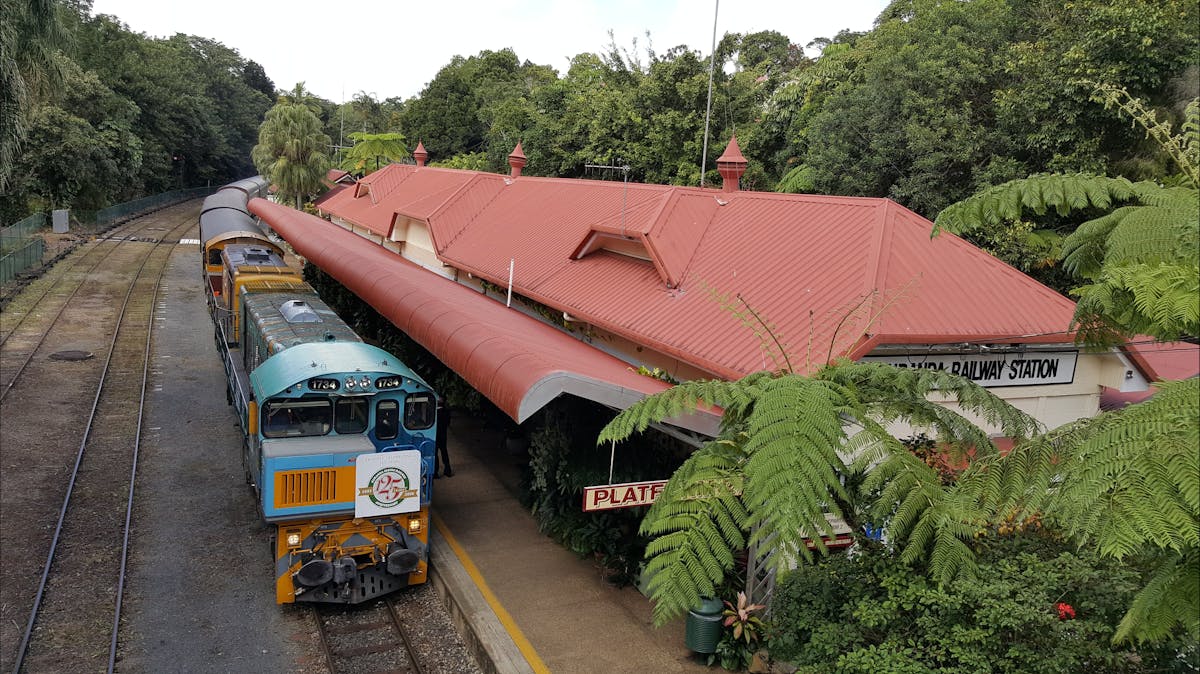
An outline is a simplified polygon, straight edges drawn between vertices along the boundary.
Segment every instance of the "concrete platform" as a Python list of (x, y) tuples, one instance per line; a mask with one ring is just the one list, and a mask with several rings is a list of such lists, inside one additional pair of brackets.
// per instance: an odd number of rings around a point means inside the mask
[(650, 602), (633, 587), (616, 588), (602, 580), (599, 568), (555, 543), (540, 532), (532, 516), (517, 501), (520, 458), (505, 452), (499, 432), (486, 429), (477, 420), (456, 412), (449, 434), (449, 448), (454, 477), (438, 479), (434, 484), (432, 566), (432, 581), (448, 606), (483, 670), (498, 673), (586, 673), (711, 672), (684, 644), (684, 622), (681, 618), (659, 629), (652, 626)]

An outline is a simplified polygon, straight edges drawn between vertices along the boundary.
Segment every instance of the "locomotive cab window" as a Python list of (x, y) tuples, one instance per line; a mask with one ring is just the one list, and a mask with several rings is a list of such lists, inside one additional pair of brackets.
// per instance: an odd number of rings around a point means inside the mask
[(407, 429), (418, 430), (430, 428), (435, 422), (435, 402), (432, 395), (424, 393), (410, 395), (405, 398), (404, 425)]
[(262, 407), (261, 426), (263, 435), (268, 438), (275, 438), (321, 436), (329, 432), (333, 416), (332, 403), (327, 399), (309, 400), (301, 399), (270, 399)]
[(376, 423), (375, 428), (377, 440), (390, 440), (394, 439), (398, 436), (399, 414), (399, 403), (395, 400), (381, 400), (376, 407)]
[(221, 265), (221, 256), (222, 250), (218, 248), (214, 247), (209, 249), (208, 254), (208, 265)]
[(339, 434), (359, 434), (364, 432), (368, 426), (369, 402), (364, 398), (346, 398), (338, 398), (335, 404), (334, 415), (334, 429)]

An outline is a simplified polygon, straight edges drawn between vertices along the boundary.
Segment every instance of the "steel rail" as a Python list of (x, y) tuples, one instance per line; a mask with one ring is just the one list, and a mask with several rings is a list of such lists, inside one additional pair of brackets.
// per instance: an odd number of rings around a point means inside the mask
[[(121, 333), (121, 326), (138, 279), (157, 248), (164, 244), (160, 239), (145, 257), (132, 278), (118, 314), (116, 325), (82, 437), (75, 459), (44, 566), (24, 633), (17, 652), (13, 674), (20, 674), (45, 592), (52, 565), (69, 508), (71, 499), (85, 452), (94, 427), (96, 414), (105, 386), (110, 367)], [(144, 384), (149, 366), (148, 357), (143, 364), (143, 398), (139, 403), (139, 431), (144, 405)], [(153, 332), (155, 303), (150, 304), (151, 313), (147, 328), (148, 334)], [(161, 281), (169, 262), (169, 256), (159, 273), (156, 285), (161, 285)], [(123, 587), (124, 573), (124, 550), (120, 581)], [(126, 539), (128, 535), (128, 522), (129, 512), (127, 512)], [(112, 672), (112, 658), (107, 671)], [(192, 223), (186, 219), (184, 223), (190, 227)], [(119, 614), (114, 622), (119, 624)], [(172, 246), (180, 245), (176, 241)]]
[[(46, 289), (30, 305), (36, 307), (48, 294), (59, 286), (78, 265), (100, 247), (97, 245), (88, 250), (63, 271), (63, 275), (52, 283), (48, 284)], [(9, 332), (0, 338), (0, 348), (22, 325), (31, 312), (25, 312)], [(103, 238), (97, 237), (97, 243), (106, 243), (111, 242), (119, 245), (121, 240), (112, 238), (112, 235), (106, 232)], [(111, 229), (117, 229), (139, 221), (141, 216), (122, 222)], [(106, 257), (100, 256), (100, 260), (84, 273), (91, 273)], [(74, 292), (68, 297), (67, 302), (74, 296)]]
[[(339, 662), (362, 654), (351, 654), (335, 652), (329, 636), (323, 613), (330, 608), (314, 605), (312, 608), (322, 649), (325, 654), (327, 664), (331, 674), (357, 674), (353, 672), (345, 672), (343, 668), (338, 666)], [(398, 616), (393, 600), (389, 598), (382, 598), (377, 601), (382, 602), (387, 614), (389, 623), (392, 629), (399, 637), (408, 660), (411, 664), (412, 671), (416, 674), (425, 674), (408, 634)], [(385, 650), (394, 652), (398, 650), (394, 645)], [(363, 627), (361, 631), (365, 633), (369, 631), (369, 627)], [(384, 652), (384, 648), (380, 650), (371, 652)]]
[(143, 364), (139, 398), (137, 420), (135, 428), (128, 492), (123, 530), (121, 557), (115, 601), (107, 674), (113, 674), (116, 660), (122, 603), (126, 577), (131, 525), (134, 502), (141, 436), (142, 430), (152, 341), (155, 325), (155, 316), (163, 277), (170, 264), (169, 253), (155, 282), (154, 291), (150, 304), (150, 312), (143, 355)]
[(389, 614), (396, 629), (404, 643), (415, 673), (418, 674), (425, 674), (424, 669), (419, 660), (408, 633), (404, 627), (399, 617), (394, 599), (387, 597), (384, 598)]
[[(12, 377), (0, 392), (0, 403), (5, 398), (27, 368), (33, 356), (42, 345), (51, 332), (48, 327), (30, 350)], [(50, 321), (49, 326), (56, 324), (71, 301), (85, 284), (82, 279), (67, 297), (58, 311)], [(67, 270), (61, 278), (48, 288), (36, 301), (40, 302), (54, 288), (66, 278), (66, 274), (74, 270), (78, 262)], [(26, 313), (3, 340), (0, 340), (0, 346), (7, 342), (9, 337), (14, 334), (30, 313)], [(94, 265), (84, 272), (85, 277), (97, 268), (109, 256), (101, 255)], [(109, 253), (125, 241), (119, 239), (105, 238), (101, 242), (115, 241), (115, 245), (109, 249)], [(98, 244), (82, 256), (86, 257), (100, 249)], [(162, 244), (162, 241), (156, 243), (156, 247)], [(180, 222), (191, 220), (186, 218)]]

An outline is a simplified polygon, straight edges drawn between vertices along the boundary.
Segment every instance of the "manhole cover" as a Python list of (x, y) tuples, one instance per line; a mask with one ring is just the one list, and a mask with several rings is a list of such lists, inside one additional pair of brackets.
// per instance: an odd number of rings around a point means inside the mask
[(78, 350), (67, 350), (51, 354), (50, 359), (56, 360), (73, 361), (80, 361), (89, 359), (93, 357), (93, 354), (89, 352)]

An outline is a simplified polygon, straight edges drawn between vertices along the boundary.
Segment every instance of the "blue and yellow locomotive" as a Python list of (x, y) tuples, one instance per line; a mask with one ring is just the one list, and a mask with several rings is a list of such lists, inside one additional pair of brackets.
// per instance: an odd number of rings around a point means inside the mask
[(363, 342), (284, 261), (274, 244), (224, 242), (220, 250), (222, 283), (208, 283), (230, 394), (244, 433), (243, 461), (248, 481), (254, 486), (263, 518), (272, 525), (277, 602), (357, 603), (427, 580), (430, 478), (433, 474), (436, 431), (436, 395), (425, 382), (391, 354)]

